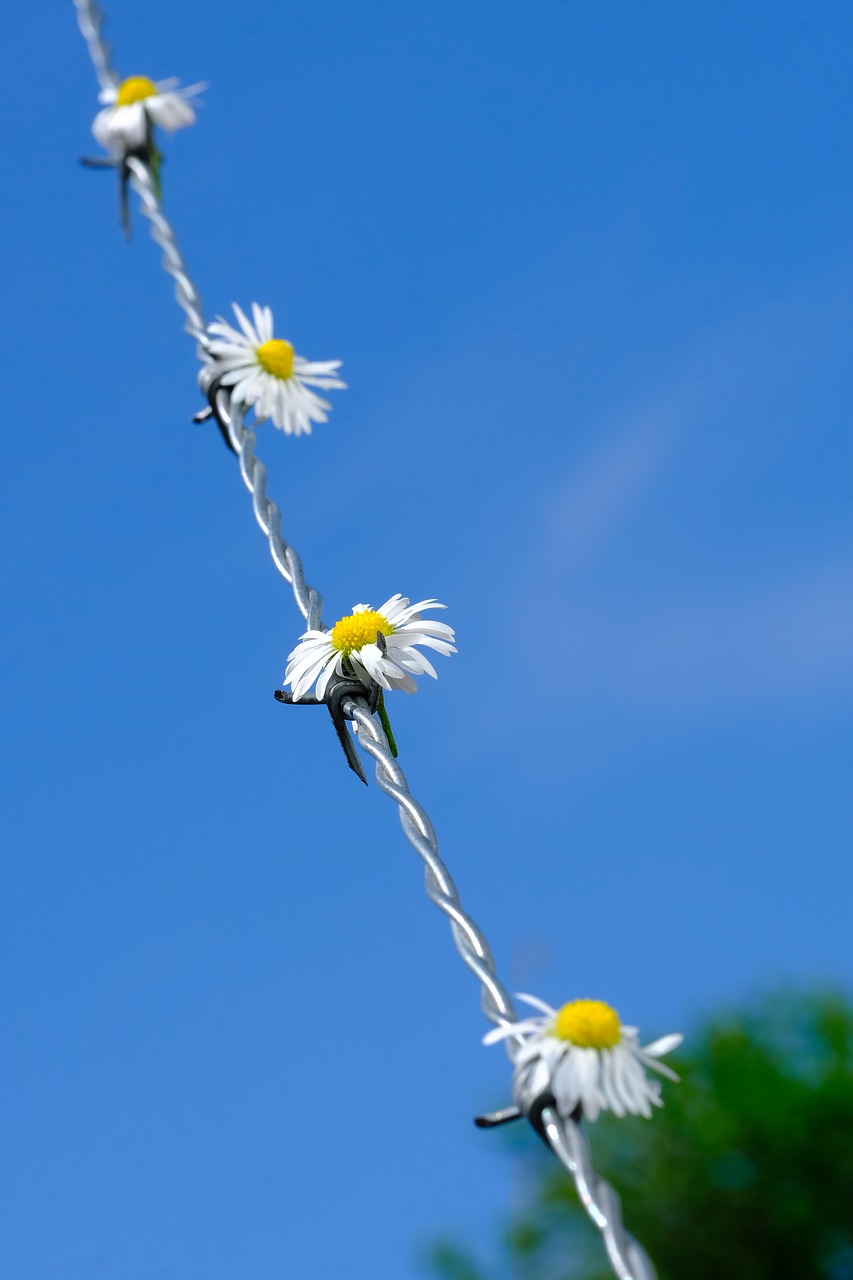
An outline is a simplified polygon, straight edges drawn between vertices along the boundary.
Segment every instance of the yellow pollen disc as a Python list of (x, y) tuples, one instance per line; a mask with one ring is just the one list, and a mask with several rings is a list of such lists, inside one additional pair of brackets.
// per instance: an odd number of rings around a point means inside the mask
[(256, 356), (259, 364), (269, 374), (281, 380), (288, 380), (292, 375), (294, 359), (294, 348), (288, 341), (280, 339), (271, 339), (256, 349)]
[(375, 611), (364, 611), (342, 618), (336, 623), (331, 632), (331, 639), (333, 646), (346, 656), (367, 644), (376, 643), (377, 631), (388, 637), (394, 629), (382, 614)]
[(556, 1037), (580, 1047), (601, 1049), (616, 1046), (621, 1037), (619, 1017), (615, 1010), (604, 1002), (592, 1000), (577, 1000), (566, 1004), (558, 1011), (551, 1032)]
[(157, 89), (153, 81), (146, 76), (134, 76), (126, 79), (120, 84), (117, 93), (116, 106), (127, 106), (157, 94)]

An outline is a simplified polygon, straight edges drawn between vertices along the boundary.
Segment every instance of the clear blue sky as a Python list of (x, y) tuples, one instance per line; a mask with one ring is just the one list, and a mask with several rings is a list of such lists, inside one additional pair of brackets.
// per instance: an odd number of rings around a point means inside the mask
[[(300, 352), (343, 361), (349, 389), (310, 440), (260, 432), (272, 492), (331, 617), (397, 592), (446, 600), (461, 650), (416, 697), (393, 699), (404, 769), (435, 821), (449, 863), (510, 984), (551, 1000), (600, 995), (654, 1036), (774, 982), (853, 984), (850, 760), (853, 716), (851, 5), (576, 0), (262, 3), (113, 0), (109, 30), (121, 73), (209, 81), (199, 125), (168, 142), (164, 197), (211, 317), (235, 300), (269, 302)], [(5, 881), (2, 896), (4, 1187), (0, 1272), (14, 1280), (416, 1280), (423, 1242), (448, 1229), (487, 1243), (511, 1206), (513, 1165), (498, 1137), (474, 1131), (470, 1116), (508, 1097), (506, 1059), (484, 1048), (476, 985), (458, 961), (388, 800), (347, 773), (325, 716), (272, 701), (301, 622), (270, 562), (233, 463), (213, 429), (196, 426), (195, 359), (143, 223), (123, 242), (111, 175), (82, 171), (97, 90), (70, 4), (52, 0), (7, 14), (3, 250), (6, 453), (2, 477)]]

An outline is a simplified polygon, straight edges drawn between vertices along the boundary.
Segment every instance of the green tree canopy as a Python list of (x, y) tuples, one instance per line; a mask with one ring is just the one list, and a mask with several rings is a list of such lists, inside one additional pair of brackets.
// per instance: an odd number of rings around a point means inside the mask
[[(651, 1119), (604, 1117), (590, 1128), (596, 1166), (621, 1193), (626, 1224), (646, 1248), (665, 1280), (853, 1280), (853, 1007), (841, 995), (776, 993), (731, 1016), (712, 1019), (672, 1058), (683, 1084), (665, 1086), (665, 1107)], [(508, 1247), (513, 1280), (611, 1280), (600, 1239), (581, 1209), (568, 1175), (529, 1131), (518, 1140), (529, 1183), (524, 1205), (509, 1227), (500, 1265), (483, 1265), (456, 1243), (440, 1242), (433, 1247), (430, 1269), (444, 1280), (505, 1280)]]

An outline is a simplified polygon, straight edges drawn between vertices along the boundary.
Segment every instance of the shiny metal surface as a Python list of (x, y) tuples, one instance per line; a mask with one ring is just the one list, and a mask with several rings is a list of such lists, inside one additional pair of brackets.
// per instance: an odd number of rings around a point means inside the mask
[(619, 1199), (612, 1187), (594, 1172), (589, 1142), (580, 1126), (571, 1120), (562, 1118), (554, 1106), (546, 1106), (541, 1113), (541, 1126), (550, 1146), (572, 1176), (581, 1202), (588, 1215), (601, 1232), (612, 1268), (619, 1280), (656, 1280), (656, 1270), (641, 1245), (623, 1228)]
[[(427, 813), (413, 796), (401, 768), (392, 755), (380, 723), (372, 713), (366, 697), (347, 697), (343, 703), (344, 714), (358, 725), (358, 747), (374, 760), (377, 785), (397, 806), (404, 835), (424, 865), (425, 889), (430, 901), (447, 917), (455, 948), (480, 985), (482, 1010), (491, 1023), (505, 1025), (516, 1017), (511, 997), (499, 979), (487, 939), (463, 907), (451, 874), (440, 857), (437, 837)], [(614, 1274), (621, 1280), (655, 1280), (656, 1273), (644, 1250), (622, 1226), (619, 1199), (609, 1184), (594, 1173), (588, 1140), (576, 1122), (561, 1118), (553, 1106), (545, 1105), (535, 1111), (536, 1127), (572, 1177), (584, 1208), (602, 1235)], [(321, 594), (306, 582), (301, 558), (281, 533), (281, 509), (266, 495), (266, 469), (255, 453), (255, 432), (244, 424), (241, 406), (232, 404), (227, 389), (212, 385), (203, 370), (199, 381), (211, 403), (219, 426), (238, 458), (242, 479), (252, 498), (254, 514), (268, 545), (274, 564), (292, 592), (299, 611), (309, 628), (323, 629)], [(199, 294), (188, 272), (172, 228), (163, 213), (148, 168), (138, 157), (127, 159), (131, 186), (139, 198), (141, 214), (149, 221), (152, 237), (163, 251), (162, 267), (174, 281), (176, 301), (186, 317), (185, 330), (195, 339), (200, 359), (208, 342)], [(96, 0), (74, 0), (78, 21), (102, 89), (120, 82), (111, 62), (111, 52), (102, 35), (103, 14)], [(518, 1042), (507, 1041), (507, 1049), (511, 1060)]]
[(74, 0), (79, 27), (84, 38), (100, 85), (102, 89), (111, 88), (119, 83), (119, 78), (112, 65), (110, 45), (105, 41), (102, 31), (104, 20), (104, 15), (96, 0)]

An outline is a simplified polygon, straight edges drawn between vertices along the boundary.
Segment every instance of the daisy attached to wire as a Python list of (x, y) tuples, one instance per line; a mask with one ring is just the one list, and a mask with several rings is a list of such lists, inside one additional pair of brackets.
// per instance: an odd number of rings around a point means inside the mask
[(205, 84), (196, 84), (181, 90), (176, 79), (156, 82), (145, 76), (132, 76), (115, 85), (102, 89), (99, 100), (106, 104), (93, 121), (92, 131), (96, 139), (110, 154), (110, 159), (82, 157), (82, 164), (92, 168), (116, 168), (119, 179), (120, 220), (126, 234), (130, 237), (130, 219), (128, 203), (128, 190), (131, 156), (141, 160), (148, 168), (156, 198), (161, 199), (161, 156), (154, 137), (155, 125), (171, 132), (195, 122), (195, 113), (188, 100), (205, 88)]
[(482, 1041), (486, 1045), (517, 1037), (522, 1043), (510, 1050), (514, 1066), (513, 1093), (525, 1111), (533, 1100), (552, 1094), (559, 1114), (569, 1119), (578, 1108), (592, 1122), (605, 1109), (621, 1117), (628, 1113), (651, 1117), (651, 1106), (662, 1106), (660, 1083), (646, 1076), (647, 1067), (676, 1082), (680, 1077), (657, 1059), (677, 1047), (684, 1038), (679, 1033), (665, 1036), (644, 1047), (640, 1047), (638, 1028), (622, 1025), (617, 1012), (601, 1000), (574, 1000), (556, 1010), (531, 995), (517, 997), (541, 1012), (539, 1016), (531, 1016), (488, 1032)]
[[(375, 611), (365, 604), (355, 605), (351, 614), (339, 619), (330, 631), (308, 630), (302, 635), (298, 644), (289, 655), (284, 684), (292, 687), (293, 701), (300, 701), (316, 682), (316, 696), (322, 701), (334, 675), (357, 680), (368, 690), (375, 681), (383, 691), (398, 690), (414, 693), (417, 689), (414, 677), (427, 674), (437, 679), (435, 668), (416, 646), (426, 647), (446, 656), (456, 652), (453, 629), (446, 624), (421, 617), (423, 610), (446, 607), (435, 600), (425, 600), (412, 605), (409, 599), (396, 594)], [(377, 709), (394, 755), (396, 748), (384, 708), (384, 699), (380, 698)]]
[(104, 148), (116, 155), (138, 150), (151, 144), (153, 126), (158, 126), (170, 132), (192, 124), (197, 119), (189, 100), (207, 87), (200, 83), (181, 89), (177, 78), (156, 82), (145, 76), (131, 76), (115, 86), (101, 90), (100, 100), (106, 106), (96, 116), (92, 129), (95, 138)]
[(310, 434), (313, 423), (326, 422), (331, 405), (310, 389), (314, 386), (323, 390), (347, 387), (336, 375), (342, 361), (312, 362), (298, 355), (289, 341), (273, 336), (273, 316), (271, 308), (252, 303), (253, 324), (236, 303), (233, 307), (240, 329), (236, 329), (220, 317), (209, 326), (208, 363), (202, 373), (208, 385), (212, 379), (218, 379), (222, 386), (231, 388), (232, 399), (254, 409), (258, 422), (271, 418), (275, 426), (288, 434)]

